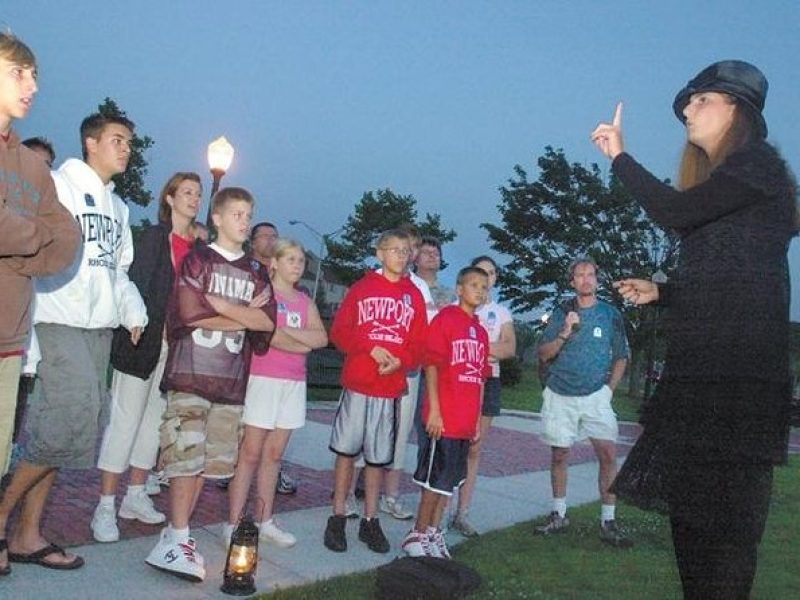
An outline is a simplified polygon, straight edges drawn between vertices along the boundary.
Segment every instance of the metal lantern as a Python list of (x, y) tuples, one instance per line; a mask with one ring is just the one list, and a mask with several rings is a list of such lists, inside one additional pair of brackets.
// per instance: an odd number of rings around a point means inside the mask
[(250, 595), (256, 592), (255, 579), (258, 557), (259, 530), (251, 518), (245, 514), (240, 520), (232, 534), (226, 559), (223, 583), (221, 590), (227, 594), (236, 595)]

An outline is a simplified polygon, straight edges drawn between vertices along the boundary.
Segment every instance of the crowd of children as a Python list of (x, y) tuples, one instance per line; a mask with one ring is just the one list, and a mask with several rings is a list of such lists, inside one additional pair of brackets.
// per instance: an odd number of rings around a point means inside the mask
[[(174, 173), (159, 195), (158, 222), (133, 239), (127, 206), (115, 193), (112, 178), (127, 169), (135, 125), (126, 118), (91, 114), (80, 126), (83, 159), (71, 158), (50, 175), (54, 152), (43, 140), (24, 147), (10, 125), (27, 114), (37, 89), (35, 57), (14, 35), (0, 32), (0, 239), (0, 275), (7, 306), (0, 320), (0, 474), (7, 472), (14, 428), (17, 389), (27, 343), (38, 340), (41, 351), (38, 392), (29, 402), (24, 456), (14, 468), (0, 502), (0, 575), (9, 574), (13, 562), (34, 563), (51, 569), (77, 569), (85, 562), (42, 537), (40, 522), (59, 468), (98, 468), (102, 474), (99, 498), (90, 526), (95, 540), (106, 543), (119, 540), (118, 518), (166, 525), (145, 560), (150, 566), (199, 582), (206, 577), (205, 561), (190, 533), (190, 523), (205, 479), (229, 482), (229, 514), (222, 539), (227, 543), (244, 510), (255, 477), (260, 539), (287, 548), (298, 541), (275, 520), (274, 499), (282, 484), (281, 459), (293, 431), (306, 423), (306, 354), (329, 343), (315, 302), (297, 285), (305, 270), (305, 250), (296, 242), (278, 238), (275, 226), (264, 222), (250, 230), (256, 200), (245, 188), (225, 187), (212, 197), (212, 242), (196, 219), (203, 195), (199, 175), (189, 172)], [(465, 518), (476, 479), (480, 442), (500, 408), (499, 361), (516, 353), (511, 316), (488, 295), (497, 278), (495, 261), (483, 255), (458, 273), (455, 292), (437, 282), (442, 247), (436, 239), (421, 237), (412, 225), (380, 233), (374, 247), (379, 266), (350, 287), (331, 325), (330, 339), (343, 354), (342, 391), (328, 445), (335, 456), (333, 510), (324, 530), (323, 545), (335, 552), (347, 551), (346, 519), (354, 514), (351, 498), (356, 467), (363, 467), (365, 496), (357, 537), (372, 551), (386, 553), (392, 548), (380, 525), (379, 511), (399, 519), (412, 519), (399, 498), (408, 437), (418, 414), (419, 453), (413, 479), (422, 489), (415, 523), (399, 547), (411, 556), (451, 557), (442, 533), (449, 496), (465, 483), (451, 525), (466, 535), (477, 534)], [(169, 514), (158, 512), (148, 494), (148, 473), (160, 469), (169, 482)], [(116, 496), (121, 477), (129, 470), (128, 487), (117, 509)], [(13, 536), (7, 528), (9, 516), (21, 504)], [(98, 429), (105, 408), (109, 414), (104, 433)], [(110, 395), (106, 380), (109, 364), (113, 368)], [(96, 440), (102, 432), (99, 458), (95, 461)], [(244, 251), (249, 238), (254, 254)]]
[[(108, 543), (119, 540), (118, 518), (166, 525), (145, 562), (193, 581), (205, 578), (205, 562), (190, 533), (190, 521), (205, 479), (229, 480), (229, 517), (223, 537), (227, 542), (245, 506), (255, 476), (260, 539), (285, 547), (296, 544), (295, 536), (279, 527), (273, 509), (281, 458), (293, 431), (305, 424), (306, 383), (305, 356), (329, 343), (317, 307), (297, 284), (305, 269), (305, 250), (296, 242), (279, 239), (272, 224), (259, 224), (259, 236), (275, 231), (271, 240), (253, 239), (253, 259), (245, 254), (255, 200), (246, 189), (225, 187), (212, 198), (213, 243), (195, 220), (203, 198), (199, 175), (182, 171), (171, 176), (159, 196), (158, 223), (143, 230), (134, 243), (126, 204), (114, 193), (113, 177), (127, 169), (135, 125), (126, 118), (91, 114), (80, 126), (83, 159), (69, 159), (49, 176), (55, 155), (47, 140), (34, 138), (22, 146), (11, 128), (12, 119), (25, 117), (37, 90), (35, 58), (29, 48), (11, 33), (0, 34), (0, 119), (4, 208), (0, 214), (5, 246), (0, 266), (14, 305), (2, 330), (0, 447), (5, 474), (10, 454), (19, 378), (29, 340), (41, 344), (40, 385), (27, 411), (25, 453), (11, 474), (0, 504), (0, 573), (9, 573), (13, 562), (28, 562), (55, 569), (79, 569), (84, 560), (43, 539), (39, 526), (58, 469), (97, 467), (101, 473), (99, 499), (90, 525), (95, 540)], [(427, 439), (417, 476), (425, 491), (415, 532), (421, 537), (431, 529), (437, 556), (448, 556), (438, 525), (444, 503), (430, 503), (429, 493), (448, 495), (466, 476), (470, 438), (477, 438), (483, 376), (489, 364), (488, 338), (473, 313), (485, 300), (487, 275), (475, 267), (459, 275), (457, 302), (429, 325), (437, 310), (454, 299), (435, 304), (427, 283), (410, 271), (423, 242), (412, 226), (382, 233), (375, 246), (380, 269), (370, 272), (350, 289), (331, 327), (331, 340), (345, 355), (341, 397), (329, 444), (335, 455), (334, 508), (323, 541), (332, 551), (346, 550), (345, 505), (357, 456), (365, 465), (366, 498), (358, 537), (377, 553), (390, 550), (377, 516), (379, 509), (401, 520), (414, 516), (401, 506), (399, 487), (407, 440), (421, 396), (431, 405)], [(157, 466), (169, 481), (169, 515), (157, 511), (148, 493), (148, 475)], [(19, 503), (23, 507), (12, 537), (6, 541), (7, 518)], [(453, 386), (470, 392), (467, 413), (454, 404)], [(102, 410), (109, 410), (97, 461), (94, 456)], [(120, 479), (129, 470), (128, 486), (118, 508), (115, 501)], [(459, 353), (459, 372), (448, 366), (450, 353)], [(419, 390), (420, 368), (426, 368), (427, 389)], [(264, 262), (258, 249), (269, 240), (270, 253)], [(105, 382), (109, 364), (113, 368), (110, 395)], [(20, 165), (14, 178), (8, 165)], [(421, 553), (405, 542), (409, 554)]]

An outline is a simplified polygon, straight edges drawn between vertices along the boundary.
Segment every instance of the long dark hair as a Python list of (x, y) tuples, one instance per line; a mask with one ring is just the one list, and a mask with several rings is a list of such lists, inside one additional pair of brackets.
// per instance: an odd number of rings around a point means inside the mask
[(183, 181), (188, 180), (194, 181), (200, 185), (202, 190), (202, 183), (199, 175), (193, 172), (178, 172), (171, 176), (161, 191), (159, 198), (159, 207), (158, 218), (159, 222), (172, 228), (172, 209), (167, 200), (167, 196), (174, 196), (178, 188)]
[(678, 189), (685, 190), (693, 187), (709, 179), (711, 172), (729, 156), (741, 148), (759, 137), (759, 128), (757, 118), (753, 108), (743, 102), (739, 102), (735, 97), (725, 94), (727, 100), (735, 105), (732, 123), (721, 139), (719, 146), (713, 156), (709, 156), (704, 149), (688, 141), (684, 148), (679, 169), (678, 182)]

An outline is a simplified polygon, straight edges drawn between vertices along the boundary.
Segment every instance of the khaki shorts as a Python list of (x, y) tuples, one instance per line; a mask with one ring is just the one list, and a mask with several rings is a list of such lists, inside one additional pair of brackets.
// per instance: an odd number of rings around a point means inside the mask
[(553, 447), (568, 448), (575, 442), (590, 439), (606, 440), (616, 442), (618, 435), (618, 428), (616, 415), (611, 405), (613, 391), (605, 384), (598, 390), (586, 396), (564, 396), (556, 393), (548, 387), (544, 388), (541, 415), (543, 431), (541, 437), (543, 442)]
[(165, 472), (168, 477), (201, 475), (211, 479), (222, 479), (232, 477), (237, 460), (241, 426), (242, 406), (217, 404), (195, 395), (178, 392), (169, 392), (167, 399), (167, 406), (160, 428), (160, 440)]

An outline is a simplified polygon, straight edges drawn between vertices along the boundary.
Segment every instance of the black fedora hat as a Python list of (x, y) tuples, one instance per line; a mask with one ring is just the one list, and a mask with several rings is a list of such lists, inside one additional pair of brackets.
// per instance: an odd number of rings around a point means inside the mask
[(767, 138), (767, 126), (762, 114), (765, 103), (768, 87), (768, 83), (763, 73), (752, 64), (738, 60), (725, 60), (713, 64), (703, 70), (694, 78), (677, 94), (673, 103), (673, 110), (680, 121), (685, 122), (683, 111), (693, 94), (707, 91), (722, 92), (733, 96), (750, 107), (757, 117), (762, 137)]

